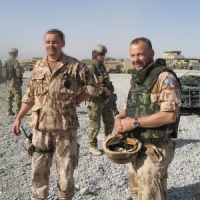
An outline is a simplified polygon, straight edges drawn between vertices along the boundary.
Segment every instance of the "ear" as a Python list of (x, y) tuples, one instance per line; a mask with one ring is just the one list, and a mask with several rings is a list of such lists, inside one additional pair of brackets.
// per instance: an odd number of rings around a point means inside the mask
[(65, 45), (65, 41), (63, 41), (62, 47), (66, 46)]
[(151, 53), (151, 57), (153, 58), (155, 54), (154, 50), (152, 50)]

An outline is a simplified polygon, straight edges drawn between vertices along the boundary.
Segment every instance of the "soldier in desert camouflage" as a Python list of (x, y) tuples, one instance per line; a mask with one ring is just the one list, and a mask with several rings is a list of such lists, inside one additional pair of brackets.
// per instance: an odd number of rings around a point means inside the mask
[(150, 200), (154, 199), (165, 200), (167, 197), (167, 171), (169, 164), (173, 161), (175, 145), (170, 136), (172, 134), (177, 136), (177, 131), (179, 119), (179, 109), (181, 105), (180, 90), (176, 75), (170, 69), (166, 67), (162, 59), (153, 60), (154, 54), (150, 40), (143, 38), (137, 38), (130, 43), (130, 52), (131, 60), (135, 68), (132, 74), (131, 85), (128, 96), (127, 103), (122, 110), (115, 121), (115, 127), (118, 132), (123, 133), (128, 133), (142, 142), (142, 147), (136, 159), (129, 163), (129, 181), (131, 197), (135, 200)]
[(92, 95), (98, 95), (99, 91), (99, 85), (96, 76), (89, 71), (86, 72), (85, 67), (76, 59), (66, 55), (61, 51), (65, 44), (64, 34), (60, 31), (56, 29), (52, 29), (47, 32), (44, 37), (44, 44), (47, 52), (47, 56), (36, 63), (33, 70), (26, 93), (22, 100), (22, 107), (13, 125), (12, 132), (17, 136), (21, 135), (20, 126), (21, 120), (32, 108), (32, 114), (29, 122), (33, 130), (33, 135), (32, 142), (34, 146), (34, 151), (32, 157), (32, 168), (33, 172), (32, 177), (32, 185), (33, 187), (31, 199), (33, 200), (46, 199), (48, 195), (50, 169), (52, 164), (53, 152), (55, 152), (56, 164), (58, 172), (58, 182), (59, 198), (63, 200), (71, 200), (74, 195), (74, 184), (73, 173), (78, 161), (78, 154), (77, 131), (79, 124), (76, 112), (76, 106), (83, 101)]
[[(3, 78), (7, 81), (8, 91), (7, 102), (6, 107), (7, 111), (7, 115), (14, 115), (18, 113), (21, 107), (22, 92), (21, 88), (22, 84), (23, 70), (19, 63), (17, 59), (16, 59), (18, 55), (18, 49), (14, 48), (13, 48), (9, 50), (9, 52), (10, 58), (3, 63), (2, 68), (2, 74)], [(12, 104), (14, 98), (15, 100), (15, 112), (17, 113), (14, 113), (12, 109)]]

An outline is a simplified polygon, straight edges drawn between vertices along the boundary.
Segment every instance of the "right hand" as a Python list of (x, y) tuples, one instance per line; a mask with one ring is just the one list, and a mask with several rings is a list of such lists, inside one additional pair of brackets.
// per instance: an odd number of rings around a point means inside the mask
[(111, 94), (110, 90), (106, 87), (104, 87), (104, 91), (106, 94), (106, 96), (110, 96)]
[(115, 125), (115, 130), (120, 133), (122, 133), (123, 132), (123, 128), (121, 123), (121, 119), (117, 118), (115, 120), (114, 127)]
[(16, 136), (20, 136), (21, 134), (21, 130), (19, 129), (21, 122), (22, 121), (18, 118), (16, 118), (14, 123), (12, 127), (12, 133)]

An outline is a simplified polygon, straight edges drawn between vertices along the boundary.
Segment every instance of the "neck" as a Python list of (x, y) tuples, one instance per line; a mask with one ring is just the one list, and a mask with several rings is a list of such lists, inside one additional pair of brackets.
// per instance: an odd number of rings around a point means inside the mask
[(49, 61), (59, 61), (61, 59), (62, 55), (62, 54), (58, 55), (48, 55), (47, 57)]

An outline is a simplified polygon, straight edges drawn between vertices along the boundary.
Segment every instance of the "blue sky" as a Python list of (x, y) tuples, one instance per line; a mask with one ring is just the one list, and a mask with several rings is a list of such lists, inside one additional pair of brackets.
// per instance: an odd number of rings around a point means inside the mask
[(116, 58), (129, 58), (129, 44), (134, 38), (143, 36), (151, 40), (155, 54), (155, 58), (162, 57), (164, 51), (176, 50), (180, 50), (185, 57), (189, 57), (200, 58), (200, 0), (195, 0), (191, 1), (185, 0), (128, 0), (102, 0), (100, 1), (90, 0), (14, 0), (0, 0), (0, 59), (3, 61), (8, 58), (8, 50), (15, 47), (19, 49), (19, 60), (34, 57), (41, 57), (45, 55), (45, 51), (43, 45), (43, 37), (45, 32), (52, 28), (57, 28), (64, 32), (66, 39), (66, 45), (63, 51), (67, 54), (79, 59), (90, 58), (92, 49), (97, 44), (104, 44), (108, 50), (108, 56)]

